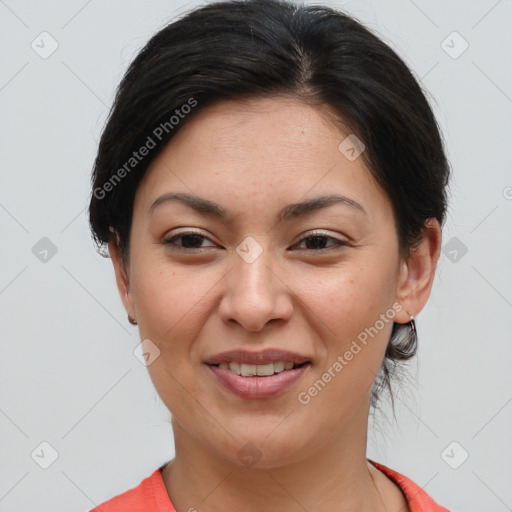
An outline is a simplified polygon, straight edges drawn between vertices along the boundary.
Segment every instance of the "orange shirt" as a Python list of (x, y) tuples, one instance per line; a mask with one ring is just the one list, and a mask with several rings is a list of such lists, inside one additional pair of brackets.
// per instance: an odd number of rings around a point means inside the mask
[[(138, 485), (112, 498), (90, 511), (93, 512), (176, 512), (167, 492), (161, 473), (162, 465)], [(375, 467), (381, 471), (398, 485), (406, 497), (411, 512), (450, 512), (449, 510), (437, 504), (431, 497), (409, 478), (383, 465), (368, 459)]]

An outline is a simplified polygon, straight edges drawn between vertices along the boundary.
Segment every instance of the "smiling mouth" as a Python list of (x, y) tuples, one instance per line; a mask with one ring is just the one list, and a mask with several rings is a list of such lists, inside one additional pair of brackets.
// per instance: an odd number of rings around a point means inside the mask
[(265, 364), (249, 364), (234, 362), (225, 362), (217, 364), (211, 364), (208, 366), (214, 366), (220, 369), (229, 371), (239, 376), (246, 377), (267, 377), (284, 372), (305, 366), (310, 364), (309, 361), (299, 364), (289, 361), (276, 361)]

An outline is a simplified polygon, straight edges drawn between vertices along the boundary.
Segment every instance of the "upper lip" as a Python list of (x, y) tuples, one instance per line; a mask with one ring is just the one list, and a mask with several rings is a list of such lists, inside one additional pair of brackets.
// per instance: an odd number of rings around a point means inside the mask
[(214, 365), (222, 363), (236, 362), (243, 364), (266, 364), (278, 361), (292, 362), (295, 364), (301, 364), (310, 361), (310, 358), (290, 351), (273, 348), (269, 348), (259, 351), (250, 351), (243, 349), (236, 349), (220, 353), (211, 357), (204, 361), (207, 364)]

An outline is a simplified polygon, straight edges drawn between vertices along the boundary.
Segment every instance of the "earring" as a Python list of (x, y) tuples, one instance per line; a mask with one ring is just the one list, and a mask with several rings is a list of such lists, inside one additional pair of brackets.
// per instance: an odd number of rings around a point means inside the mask
[(415, 324), (414, 316), (408, 311), (406, 312), (410, 315), (410, 320), (409, 322), (412, 336), (415, 341), (416, 343), (417, 341), (417, 332)]

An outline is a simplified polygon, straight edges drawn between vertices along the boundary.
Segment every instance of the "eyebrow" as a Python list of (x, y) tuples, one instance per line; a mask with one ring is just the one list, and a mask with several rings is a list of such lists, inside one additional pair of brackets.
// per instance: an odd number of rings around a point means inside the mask
[[(331, 195), (321, 196), (301, 202), (289, 204), (281, 209), (278, 216), (281, 221), (285, 221), (295, 219), (325, 208), (335, 205), (345, 205), (350, 207), (367, 215), (367, 213), (363, 206), (354, 200), (342, 195), (332, 194)], [(200, 213), (223, 220), (228, 221), (231, 219), (231, 215), (224, 208), (210, 200), (186, 193), (181, 193), (169, 192), (157, 198), (149, 208), (148, 214), (150, 214), (160, 205), (169, 202), (178, 202), (187, 206)]]

